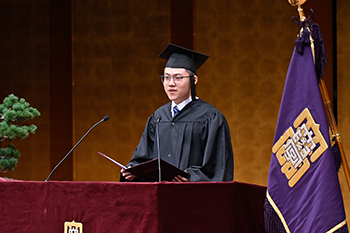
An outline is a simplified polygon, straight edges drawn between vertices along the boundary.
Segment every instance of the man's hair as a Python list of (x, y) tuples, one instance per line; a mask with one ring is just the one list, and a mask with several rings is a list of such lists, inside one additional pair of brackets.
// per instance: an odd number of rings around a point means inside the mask
[(195, 73), (187, 69), (185, 69), (186, 71), (189, 75), (189, 76), (193, 76), (193, 77), (197, 75), (193, 74)]

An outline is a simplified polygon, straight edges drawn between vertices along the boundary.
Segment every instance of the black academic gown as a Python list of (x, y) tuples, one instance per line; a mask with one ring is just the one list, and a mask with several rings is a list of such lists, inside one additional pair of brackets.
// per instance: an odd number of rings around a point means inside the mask
[(139, 144), (135, 150), (132, 158), (127, 166), (132, 166), (158, 157), (157, 153), (156, 132), (157, 119), (161, 119), (159, 123), (159, 133), (160, 157), (164, 160), (180, 168), (188, 173), (190, 181), (233, 181), (233, 154), (229, 128), (226, 119), (220, 111), (210, 104), (202, 100), (198, 99), (187, 104), (173, 119), (171, 115), (171, 102), (159, 108), (149, 118)]

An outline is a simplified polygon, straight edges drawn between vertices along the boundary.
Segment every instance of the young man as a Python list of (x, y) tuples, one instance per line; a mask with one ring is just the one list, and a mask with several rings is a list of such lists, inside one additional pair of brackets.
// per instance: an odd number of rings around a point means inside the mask
[[(127, 166), (133, 166), (158, 157), (157, 141), (157, 132), (156, 127), (159, 126), (159, 145), (160, 157), (164, 160), (187, 172), (188, 178), (180, 176), (174, 177), (173, 181), (177, 182), (198, 181), (233, 181), (233, 154), (229, 129), (226, 119), (218, 109), (195, 96), (195, 85), (198, 81), (197, 70), (209, 57), (206, 55), (171, 44), (170, 43), (158, 57), (168, 60), (164, 70), (164, 74), (161, 78), (165, 92), (171, 102), (157, 109), (149, 118), (139, 144), (135, 150), (132, 158)], [(131, 181), (135, 179), (134, 175), (122, 169), (121, 172), (123, 177), (127, 180)]]

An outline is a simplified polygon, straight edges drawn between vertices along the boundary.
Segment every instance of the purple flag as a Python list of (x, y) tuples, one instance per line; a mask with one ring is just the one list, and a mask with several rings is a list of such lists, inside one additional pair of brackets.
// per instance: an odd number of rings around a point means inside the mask
[(329, 127), (324, 110), (311, 48), (309, 38), (304, 37), (304, 41), (300, 38), (293, 53), (286, 79), (272, 150), (265, 207), (265, 225), (268, 233), (279, 232), (315, 233), (330, 232), (348, 232), (342, 196), (338, 178), (337, 169), (330, 142)]

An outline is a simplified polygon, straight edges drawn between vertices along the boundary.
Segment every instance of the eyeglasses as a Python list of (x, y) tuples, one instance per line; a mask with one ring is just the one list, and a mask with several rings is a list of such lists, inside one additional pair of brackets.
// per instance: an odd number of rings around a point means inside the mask
[(161, 78), (162, 83), (167, 84), (169, 84), (173, 78), (174, 83), (178, 85), (182, 84), (184, 78), (188, 78), (193, 76), (177, 76), (173, 77), (168, 75), (162, 76), (164, 75), (160, 76)]

